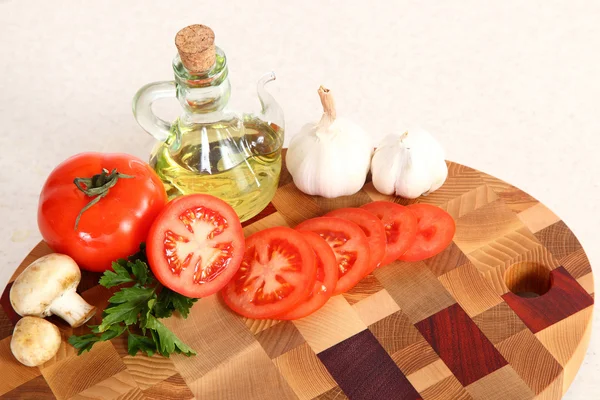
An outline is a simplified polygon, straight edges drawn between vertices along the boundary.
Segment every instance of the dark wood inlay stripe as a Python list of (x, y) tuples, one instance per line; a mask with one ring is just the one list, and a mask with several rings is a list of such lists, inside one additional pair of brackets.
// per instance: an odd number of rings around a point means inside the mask
[(381, 345), (369, 330), (365, 330), (318, 354), (320, 359), (349, 399), (354, 400), (366, 399), (407, 400), (416, 400), (421, 398), (417, 392)]

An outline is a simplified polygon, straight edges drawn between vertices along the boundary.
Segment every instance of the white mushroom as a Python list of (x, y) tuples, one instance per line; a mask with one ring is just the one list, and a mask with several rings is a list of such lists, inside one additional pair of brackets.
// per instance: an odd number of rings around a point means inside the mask
[(75, 290), (81, 279), (81, 272), (75, 261), (67, 255), (53, 253), (40, 258), (31, 264), (17, 277), (10, 291), (10, 302), (15, 311), (22, 316), (34, 316), (43, 317), (51, 315), (56, 315), (63, 319), (73, 327), (80, 326), (89, 320), (95, 313), (96, 309), (85, 301)]
[(58, 328), (53, 324), (41, 318), (28, 316), (19, 320), (14, 329), (10, 344), (11, 351), (17, 360), (23, 364), (30, 367), (41, 365), (52, 358), (57, 352), (61, 343), (61, 336)]

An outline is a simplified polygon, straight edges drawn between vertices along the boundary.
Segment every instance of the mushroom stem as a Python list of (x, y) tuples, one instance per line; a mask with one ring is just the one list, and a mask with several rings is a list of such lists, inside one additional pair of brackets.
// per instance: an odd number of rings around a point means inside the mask
[(66, 321), (73, 327), (79, 327), (89, 320), (96, 313), (96, 308), (87, 303), (74, 289), (65, 292), (51, 303), (50, 308), (50, 313), (58, 316)]

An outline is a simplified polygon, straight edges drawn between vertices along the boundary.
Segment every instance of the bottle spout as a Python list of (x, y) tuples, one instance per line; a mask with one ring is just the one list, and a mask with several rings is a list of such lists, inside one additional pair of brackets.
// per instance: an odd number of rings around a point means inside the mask
[(257, 84), (257, 92), (261, 105), (262, 109), (259, 117), (268, 124), (272, 124), (277, 125), (283, 132), (284, 128), (284, 115), (282, 109), (271, 94), (265, 89), (266, 84), (276, 79), (275, 72), (269, 72), (260, 78)]

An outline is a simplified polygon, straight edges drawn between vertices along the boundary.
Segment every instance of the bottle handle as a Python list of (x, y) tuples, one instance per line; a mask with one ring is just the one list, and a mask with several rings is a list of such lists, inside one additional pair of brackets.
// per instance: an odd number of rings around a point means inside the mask
[(157, 100), (164, 98), (176, 97), (176, 87), (174, 81), (162, 81), (148, 84), (140, 88), (134, 97), (132, 107), (134, 116), (141, 127), (150, 134), (160, 141), (165, 141), (170, 133), (171, 124), (155, 115), (152, 109), (152, 104)]

